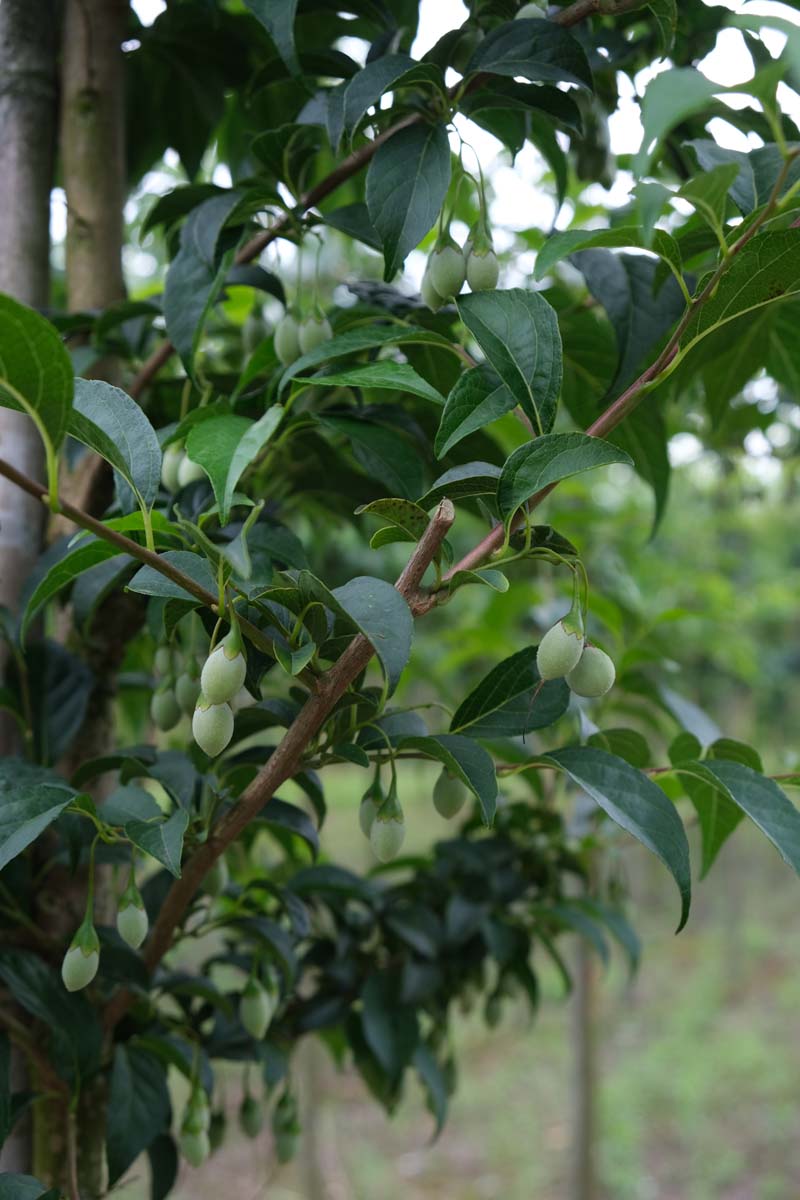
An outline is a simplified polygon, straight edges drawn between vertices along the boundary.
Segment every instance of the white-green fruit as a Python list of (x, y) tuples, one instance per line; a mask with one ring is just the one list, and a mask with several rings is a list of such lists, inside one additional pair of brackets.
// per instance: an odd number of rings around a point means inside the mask
[(210, 1127), (211, 1115), (208, 1097), (203, 1087), (197, 1086), (190, 1096), (182, 1121), (181, 1128), (183, 1132), (194, 1133), (207, 1133)]
[(274, 1011), (274, 1002), (272, 997), (263, 986), (256, 979), (250, 979), (243, 992), (239, 1010), (240, 1020), (247, 1032), (257, 1041), (263, 1040), (272, 1018)]
[(371, 831), (378, 812), (378, 806), (375, 801), (368, 792), (362, 798), (359, 809), (359, 824), (362, 832), (366, 838), (370, 838)]
[(118, 909), (116, 921), (117, 930), (123, 940), (133, 949), (138, 949), (143, 943), (147, 935), (149, 927), (148, 917), (145, 909), (135, 904), (129, 904)]
[(199, 698), (201, 689), (199, 678), (185, 671), (178, 678), (175, 685), (175, 697), (182, 712), (187, 715), (192, 714)]
[(194, 1168), (200, 1167), (207, 1159), (211, 1152), (208, 1134), (204, 1131), (193, 1133), (187, 1131), (180, 1134), (179, 1145), (182, 1156)]
[(264, 1122), (263, 1104), (253, 1096), (246, 1096), (242, 1101), (239, 1111), (239, 1123), (243, 1133), (248, 1137), (253, 1139), (259, 1136), (263, 1128)]
[(230, 876), (226, 859), (222, 856), (216, 860), (204, 878), (201, 886), (203, 891), (211, 897), (217, 897), (223, 893), (228, 884)]
[(432, 283), (429, 271), (426, 269), (420, 287), (420, 294), (423, 301), (430, 310), (434, 312), (438, 311), (445, 303), (444, 299), (439, 294)]
[(589, 698), (601, 697), (609, 691), (615, 680), (615, 669), (613, 661), (605, 652), (596, 646), (586, 645), (579, 662), (567, 675), (567, 682), (572, 691), (578, 695)]
[(161, 481), (165, 489), (170, 493), (176, 492), (179, 487), (178, 472), (184, 456), (182, 447), (180, 443), (172, 443), (163, 451), (161, 473)]
[(151, 718), (157, 729), (163, 732), (171, 730), (179, 722), (182, 713), (174, 692), (170, 687), (158, 689), (153, 695), (151, 700), (150, 711)]
[(159, 645), (155, 652), (154, 659), (154, 665), (157, 673), (161, 675), (169, 674), (172, 668), (172, 651), (170, 647), (166, 645)]
[(499, 264), (495, 252), (491, 249), (481, 255), (471, 250), (467, 258), (466, 269), (466, 279), (472, 291), (492, 290), (496, 288), (499, 277)]
[(373, 822), (369, 834), (370, 843), (374, 854), (382, 862), (388, 862), (395, 858), (404, 842), (405, 834), (405, 824), (402, 818), (398, 819), (394, 817), (382, 820), (378, 814)]
[(286, 313), (276, 326), (274, 336), (274, 348), (279, 361), (284, 365), (290, 365), (299, 357), (300, 349), (298, 324), (294, 316), (290, 313)]
[(537, 653), (537, 666), (541, 680), (549, 680), (565, 676), (577, 665), (583, 651), (583, 637), (567, 630), (562, 619), (546, 632), (541, 641)]
[(333, 330), (327, 318), (310, 316), (306, 318), (300, 325), (298, 337), (300, 350), (304, 354), (308, 354), (320, 345), (333, 337)]
[(87, 953), (79, 946), (72, 945), (67, 951), (62, 962), (61, 974), (65, 988), (71, 993), (85, 988), (96, 976), (99, 964), (99, 951), (93, 950)]
[(546, 11), (543, 5), (531, 2), (523, 5), (521, 9), (517, 12), (515, 19), (537, 19), (546, 17)]
[(447, 299), (456, 296), (460, 292), (465, 280), (466, 264), (461, 249), (454, 245), (445, 244), (432, 252), (428, 260), (427, 270), (432, 284), (437, 293)]
[(211, 705), (219, 705), (227, 703), (238, 693), (244, 683), (246, 675), (246, 660), (238, 648), (231, 654), (231, 645), (226, 637), (209, 656), (204, 664), (200, 679), (202, 694)]
[(200, 465), (192, 460), (184, 452), (177, 471), (177, 479), (179, 488), (183, 488), (196, 481), (206, 478), (206, 473)]
[(462, 781), (445, 769), (443, 769), (436, 782), (433, 793), (433, 800), (434, 806), (439, 815), (445, 819), (449, 819), (455, 816), (462, 809), (467, 798), (467, 789)]
[(223, 751), (229, 743), (233, 734), (234, 720), (233, 713), (228, 703), (204, 705), (202, 696), (201, 701), (195, 709), (192, 720), (192, 732), (197, 745), (210, 757), (215, 757)]

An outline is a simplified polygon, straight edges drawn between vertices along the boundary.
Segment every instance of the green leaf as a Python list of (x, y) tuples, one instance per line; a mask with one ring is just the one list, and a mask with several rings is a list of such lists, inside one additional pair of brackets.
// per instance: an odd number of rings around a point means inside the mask
[(265, 28), (272, 39), (282, 59), (292, 74), (299, 74), (300, 70), (295, 48), (294, 27), (298, 0), (245, 0), (246, 6)]
[[(284, 371), (280, 384), (281, 391), (295, 378), (311, 368), (336, 359), (358, 354), (365, 351), (392, 345), (417, 344), (438, 346), (450, 353), (454, 352), (450, 341), (440, 334), (415, 326), (378, 326), (374, 325), (350, 330), (335, 337), (299, 358)], [(441, 398), (437, 392), (437, 402), (441, 403)], [(391, 365), (383, 362), (375, 365)]]
[(562, 376), (562, 357), (560, 336), (555, 311), (540, 294), (519, 289), (473, 293), (459, 298), (457, 305), (460, 316), (478, 343), (491, 366), (531, 421), (537, 434), (546, 433), (553, 426)]
[(20, 639), (23, 644), (31, 622), (46, 603), (85, 572), (112, 558), (123, 557), (130, 563), (128, 556), (123, 556), (117, 547), (100, 539), (80, 542), (77, 548), (69, 552), (49, 569), (29, 597), (22, 616), (20, 630)]
[(79, 379), (75, 379), (75, 397), (69, 423), (69, 434), (99, 454), (121, 475), (133, 492), (140, 506), (151, 509), (156, 499), (160, 481), (162, 455), (157, 435), (150, 422), (138, 404), (122, 390), (100, 380)]
[(40, 1033), (41, 1047), (46, 1050), (56, 1071), (66, 1080), (73, 1082), (91, 1075), (99, 1068), (102, 1048), (102, 1030), (94, 1008), (83, 993), (70, 993), (66, 991), (58, 971), (36, 953), (20, 949), (3, 948), (0, 952), (0, 978), (14, 997), (15, 1003), (43, 1023)]
[(691, 898), (691, 885), (688, 841), (682, 822), (673, 804), (653, 781), (621, 759), (600, 749), (589, 747), (573, 747), (546, 754), (543, 760), (555, 763), (605, 811), (610, 818), (635, 837), (661, 860), (673, 876), (681, 896), (681, 915), (678, 931), (684, 926), (688, 917)]
[(658, 28), (661, 53), (661, 57), (667, 57), (674, 43), (678, 17), (677, 0), (648, 0), (647, 6), (653, 14)]
[(588, 746), (596, 746), (622, 758), (632, 766), (639, 768), (643, 768), (650, 764), (651, 759), (649, 747), (646, 740), (641, 733), (633, 729), (625, 728), (614, 728), (600, 731), (590, 736), (587, 740)]
[(441, 407), (444, 403), (444, 397), (429, 384), (410, 366), (410, 365), (384, 360), (378, 362), (353, 367), (336, 372), (304, 378), (303, 383), (307, 386), (330, 386), (386, 389), (387, 390), (406, 392), (431, 401)]
[(677, 195), (692, 205), (715, 231), (721, 231), (725, 221), (729, 192), (739, 173), (739, 166), (735, 163), (726, 163), (712, 168), (685, 182), (680, 189)]
[(449, 772), (459, 778), (478, 799), (485, 824), (491, 825), (495, 817), (497, 794), (497, 780), (493, 760), (486, 750), (471, 738), (457, 734), (444, 734), (435, 736), (403, 738), (399, 743), (399, 748), (415, 749), (443, 764)]
[(44, 431), (55, 449), (59, 447), (67, 431), (74, 386), (72, 362), (55, 327), (32, 309), (0, 293), (0, 406), (25, 411), (34, 418), (40, 431)]
[(167, 273), (164, 294), (164, 315), (168, 334), (188, 373), (192, 373), (194, 360), (208, 314), (221, 291), (233, 259), (232, 247), (219, 256), (217, 246), (222, 229), (241, 200), (241, 195), (235, 191), (228, 191), (210, 198), (191, 211), (181, 231), (180, 248)]
[(666, 507), (671, 471), (668, 453), (668, 438), (665, 420), (656, 402), (652, 400), (648, 405), (634, 410), (610, 436), (609, 440), (629, 455), (638, 474), (653, 490), (655, 505), (653, 532), (658, 528)]
[(203, 467), (210, 479), (219, 508), (220, 524), (227, 525), (235, 489), (244, 471), (259, 454), (279, 425), (284, 411), (282, 405), (272, 405), (256, 422), (231, 414), (221, 415), (195, 425), (187, 436), (186, 449), (189, 458)]
[(647, 85), (642, 103), (643, 140), (641, 146), (634, 160), (634, 172), (638, 175), (645, 174), (661, 141), (677, 124), (706, 108), (714, 95), (726, 89), (710, 80), (694, 68), (673, 68), (658, 75)]
[(547, 486), (581, 472), (614, 463), (633, 464), (630, 456), (609, 442), (577, 433), (547, 434), (520, 447), (510, 456), (503, 468), (498, 487), (498, 506), (505, 523), (508, 527), (518, 510), (533, 496)]
[(435, 442), (436, 457), (442, 458), (465, 437), (489, 424), (513, 409), (518, 402), (515, 396), (490, 367), (484, 365), (469, 369), (461, 374), (447, 398)]
[(662, 230), (654, 230), (648, 238), (640, 226), (626, 226), (600, 230), (571, 230), (551, 235), (537, 255), (534, 278), (541, 279), (556, 262), (579, 250), (594, 247), (635, 247), (643, 249), (651, 249), (669, 264), (677, 273), (681, 273), (682, 263), (680, 247), (673, 237)]
[[(128, 584), (129, 590), (144, 594), (170, 599), (188, 600), (196, 604), (199, 603), (194, 596), (153, 567), (143, 565)], [(190, 577), (198, 584), (216, 596), (217, 592), (217, 584), (207, 560), (200, 555), (189, 551), (167, 551), (160, 557)]]
[(423, 486), (423, 469), (418, 450), (398, 434), (397, 430), (361, 418), (320, 415), (315, 418), (323, 428), (333, 433), (342, 435), (350, 441), (354, 455), (364, 470), (394, 493), (411, 500), (418, 496)]
[(697, 814), (701, 833), (701, 861), (700, 878), (704, 879), (713, 864), (722, 846), (743, 819), (743, 813), (733, 802), (718, 780), (707, 777), (699, 778), (693, 764), (680, 770), (682, 785)]
[(390, 690), (393, 691), (410, 656), (413, 633), (413, 620), (407, 602), (393, 586), (383, 580), (360, 575), (330, 593), (372, 645), (384, 669)]
[(380, 237), (372, 224), (366, 204), (357, 202), (324, 212), (321, 217), (325, 224), (343, 233), (349, 237), (360, 241), (371, 248), (380, 251), (382, 246)]
[(133, 1162), (162, 1132), (168, 1130), (171, 1118), (171, 1105), (164, 1066), (152, 1055), (134, 1046), (116, 1045), (111, 1072), (107, 1112), (106, 1145), (110, 1186), (114, 1185)]
[(479, 495), (495, 495), (502, 469), (492, 464), (477, 461), (455, 467), (445, 472), (437, 479), (429, 490), (418, 502), (421, 508), (428, 510), (446, 496), (453, 501)]
[(185, 809), (177, 808), (168, 819), (156, 822), (135, 820), (127, 823), (124, 828), (126, 835), (134, 845), (161, 863), (176, 879), (181, 877), (181, 858), (184, 836), (189, 820), (189, 814)]
[(440, 92), (444, 90), (444, 82), (441, 69), (430, 63), (419, 63), (406, 54), (386, 54), (369, 62), (346, 83), (343, 99), (343, 122), (345, 131), (352, 134), (363, 116), (380, 98), (384, 93), (402, 86), (431, 85)]
[(371, 515), (389, 523), (390, 528), (380, 530), (373, 537), (370, 544), (374, 548), (389, 541), (404, 541), (417, 542), (422, 537), (429, 523), (428, 515), (425, 509), (408, 500), (397, 498), (383, 498), (359, 507), (355, 511), (356, 515)]
[(30, 1175), (3, 1172), (0, 1176), (0, 1200), (60, 1200), (61, 1192), (57, 1189), (49, 1189), (39, 1181)]
[(775, 782), (742, 763), (709, 759), (700, 764), (694, 764), (692, 769), (705, 779), (710, 775), (724, 790), (725, 795), (760, 829), (776, 848), (785, 861), (800, 875), (800, 813)]
[(400, 131), (381, 146), (370, 163), (366, 184), (366, 201), (371, 222), (381, 239), (385, 260), (384, 278), (389, 281), (400, 268), (409, 252), (424, 238), (438, 217), (449, 186), (451, 170), (449, 143), (445, 126), (419, 123)]
[(504, 23), (489, 33), (479, 44), (468, 63), (465, 75), (482, 72), (515, 78), (522, 77), (534, 82), (567, 82), (590, 88), (593, 84), (591, 70), (583, 48), (571, 34), (549, 21), (537, 19), (522, 19)]
[(151, 1174), (151, 1191), (150, 1200), (166, 1200), (173, 1188), (178, 1175), (179, 1161), (177, 1150), (172, 1138), (169, 1134), (165, 1133), (156, 1137), (147, 1148)]
[(415, 1049), (412, 1061), (426, 1094), (427, 1107), (435, 1119), (435, 1137), (439, 1134), (443, 1128), (446, 1120), (448, 1104), (448, 1090), (445, 1077), (432, 1052), (424, 1042), (420, 1042)]
[(0, 765), (0, 870), (25, 849), (57, 818), (76, 796), (76, 792), (65, 783), (59, 781), (45, 770), (11, 759), (5, 759)]
[(521, 650), (495, 666), (459, 706), (451, 721), (451, 733), (463, 733), (476, 738), (515, 737), (554, 724), (565, 712), (569, 704), (570, 692), (563, 678), (549, 681), (536, 693), (540, 681), (536, 664), (536, 646)]

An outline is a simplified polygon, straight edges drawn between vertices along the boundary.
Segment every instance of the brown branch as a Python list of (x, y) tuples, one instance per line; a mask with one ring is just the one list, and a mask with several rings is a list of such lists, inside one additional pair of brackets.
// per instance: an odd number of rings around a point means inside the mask
[(572, 4), (550, 18), (556, 23), (564, 27), (571, 27), (593, 16), (616, 16), (645, 6), (648, 0), (577, 0)]
[[(235, 804), (213, 829), (208, 839), (183, 866), (181, 878), (172, 885), (152, 929), (144, 954), (146, 965), (152, 972), (170, 948), (175, 930), (210, 867), (258, 814), (280, 786), (297, 772), (305, 750), (337, 703), (374, 655), (373, 647), (362, 634), (353, 640), (340, 658), (320, 680), (316, 693), (311, 695), (263, 767)], [(449, 500), (443, 498), (394, 587), (408, 601), (416, 595), (426, 570), (435, 557), (455, 519), (454, 507)], [(112, 1000), (105, 1012), (105, 1025), (111, 1029), (127, 1010), (132, 998), (128, 992), (120, 992)]]

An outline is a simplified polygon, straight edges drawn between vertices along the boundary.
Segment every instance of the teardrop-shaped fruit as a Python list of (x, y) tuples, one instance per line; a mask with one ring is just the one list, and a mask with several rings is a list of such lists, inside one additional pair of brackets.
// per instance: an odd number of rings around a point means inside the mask
[(229, 634), (214, 650), (209, 656), (203, 666), (200, 679), (202, 693), (206, 700), (214, 706), (229, 702), (244, 684), (246, 673), (246, 660), (242, 652), (240, 639)]
[(154, 665), (156, 672), (160, 675), (167, 675), (171, 672), (172, 668), (173, 653), (171, 647), (167, 645), (161, 645), (156, 648), (154, 659)]
[(359, 809), (359, 824), (362, 832), (366, 838), (370, 837), (371, 830), (378, 811), (378, 806), (369, 791), (362, 798)]
[(135, 903), (128, 903), (118, 909), (116, 921), (117, 930), (124, 941), (133, 949), (138, 949), (143, 943), (148, 933), (149, 923), (146, 910)]
[(210, 1148), (212, 1155), (224, 1143), (227, 1123), (225, 1111), (220, 1108), (216, 1108), (212, 1113), (208, 1133)]
[(278, 1159), (280, 1163), (286, 1163), (292, 1160), (296, 1153), (298, 1141), (298, 1134), (288, 1131), (279, 1131), (275, 1136), (275, 1148)]
[(372, 824), (369, 836), (371, 846), (374, 854), (382, 862), (388, 862), (395, 858), (403, 843), (405, 836), (405, 823), (401, 814), (399, 818), (395, 815), (383, 820), (378, 813)]
[(254, 1139), (258, 1137), (262, 1131), (264, 1124), (264, 1112), (262, 1103), (254, 1097), (248, 1095), (243, 1098), (239, 1111), (239, 1122), (242, 1132), (248, 1137)]
[(567, 628), (562, 619), (548, 630), (542, 638), (537, 651), (537, 666), (541, 680), (548, 680), (565, 676), (577, 665), (583, 651), (583, 637)]
[(188, 672), (183, 672), (178, 678), (175, 685), (175, 697), (182, 712), (187, 715), (191, 715), (199, 698), (201, 689), (199, 677)]
[(308, 354), (320, 345), (333, 337), (333, 331), (330, 323), (325, 316), (309, 316), (302, 321), (299, 330), (299, 346), (303, 354)]
[(172, 688), (167, 686), (158, 689), (151, 698), (150, 712), (151, 718), (156, 728), (163, 732), (171, 731), (181, 718), (181, 709)]
[(291, 365), (300, 355), (299, 333), (298, 324), (294, 316), (290, 313), (286, 313), (276, 326), (274, 336), (274, 348), (277, 356), (282, 365)]
[(212, 897), (217, 897), (223, 893), (228, 884), (230, 876), (228, 865), (224, 856), (219, 856), (204, 877), (201, 886), (203, 892)]
[(234, 720), (232, 711), (228, 703), (216, 704), (204, 703), (203, 696), (195, 709), (192, 720), (192, 732), (197, 745), (210, 757), (215, 757), (222, 752), (229, 743), (233, 734)]
[(86, 952), (82, 947), (73, 945), (67, 950), (62, 962), (61, 973), (65, 988), (71, 993), (85, 988), (96, 976), (99, 964), (99, 950), (93, 950)]
[(178, 472), (184, 456), (182, 443), (172, 443), (163, 450), (162, 458), (161, 477), (162, 486), (170, 493), (175, 493), (179, 487)]
[(179, 488), (183, 488), (196, 481), (207, 478), (206, 473), (200, 465), (192, 460), (184, 453), (178, 468), (177, 476)]
[(189, 1098), (182, 1120), (181, 1129), (189, 1133), (208, 1132), (211, 1118), (209, 1100), (204, 1088), (196, 1085)]
[(472, 250), (467, 258), (466, 271), (466, 278), (472, 291), (492, 290), (497, 287), (499, 276), (499, 264), (495, 252), (491, 249), (482, 254)]
[(426, 269), (421, 282), (420, 289), (420, 294), (423, 301), (431, 311), (435, 312), (442, 308), (445, 302), (444, 298), (441, 297), (435, 288), (431, 280), (430, 272)]
[(274, 1002), (273, 998), (260, 982), (254, 979), (250, 979), (244, 989), (239, 1008), (239, 1012), (241, 1023), (250, 1035), (257, 1041), (263, 1040), (272, 1018), (274, 1011)]
[(205, 1131), (194, 1133), (182, 1131), (179, 1138), (179, 1148), (184, 1159), (193, 1167), (198, 1168), (206, 1161), (211, 1152), (209, 1136)]
[(534, 2), (530, 2), (523, 5), (521, 9), (516, 13), (515, 19), (533, 19), (546, 18), (546, 12), (544, 6)]
[(601, 697), (609, 691), (615, 680), (615, 667), (610, 657), (598, 647), (587, 644), (578, 663), (567, 675), (567, 682), (572, 691), (578, 695), (589, 698)]
[(434, 807), (441, 817), (449, 819), (455, 816), (462, 809), (467, 798), (468, 791), (462, 781), (444, 768), (436, 781), (433, 793), (433, 799)]
[(427, 267), (432, 285), (437, 293), (447, 299), (454, 297), (461, 291), (465, 278), (466, 266), (462, 250), (453, 243), (447, 243), (434, 249), (429, 258)]

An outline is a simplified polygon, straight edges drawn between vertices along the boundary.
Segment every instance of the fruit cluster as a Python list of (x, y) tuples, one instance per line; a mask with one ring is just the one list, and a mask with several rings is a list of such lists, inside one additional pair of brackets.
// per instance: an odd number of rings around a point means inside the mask
[(421, 285), (421, 295), (423, 300), (432, 311), (437, 311), (446, 301), (458, 296), (466, 280), (472, 291), (491, 290), (497, 287), (499, 276), (499, 266), (486, 220), (482, 217), (473, 227), (463, 248), (459, 247), (448, 231), (442, 231), (428, 259)]
[[(388, 792), (385, 796), (377, 775), (370, 787), (362, 797), (359, 810), (359, 822), (362, 833), (369, 839), (373, 852), (380, 862), (389, 862), (399, 853), (405, 838), (405, 819), (397, 794), (394, 775)], [(468, 790), (461, 780), (444, 767), (434, 786), (433, 801), (437, 813), (445, 819), (450, 819), (460, 812), (467, 798)]]
[(615, 680), (615, 668), (612, 660), (603, 650), (584, 639), (582, 620), (572, 611), (548, 630), (543, 637), (537, 650), (537, 666), (540, 677), (543, 681), (564, 677), (571, 690), (580, 697), (599, 698), (609, 691)]

